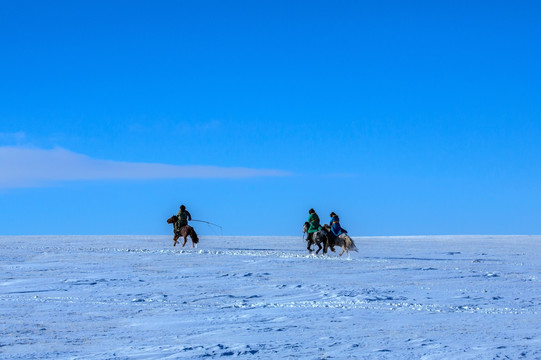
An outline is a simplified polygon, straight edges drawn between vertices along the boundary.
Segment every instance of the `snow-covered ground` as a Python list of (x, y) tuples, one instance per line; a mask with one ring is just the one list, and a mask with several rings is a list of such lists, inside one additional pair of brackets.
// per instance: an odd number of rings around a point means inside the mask
[(226, 356), (259, 359), (303, 358), (310, 359), (541, 359), (541, 236), (451, 236), (354, 238), (360, 252), (341, 257), (334, 253), (323, 256), (308, 255), (302, 237), (202, 237), (198, 247), (172, 248), (171, 236), (1, 236), (0, 244), (0, 359), (194, 359)]

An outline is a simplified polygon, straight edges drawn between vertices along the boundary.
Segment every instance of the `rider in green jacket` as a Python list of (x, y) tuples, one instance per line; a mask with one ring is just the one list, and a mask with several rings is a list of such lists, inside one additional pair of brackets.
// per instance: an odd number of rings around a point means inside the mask
[(308, 230), (308, 235), (307, 239), (310, 240), (315, 232), (321, 230), (320, 221), (319, 217), (315, 211), (314, 209), (310, 209), (309, 212), (309, 216), (308, 221), (310, 225), (309, 229)]

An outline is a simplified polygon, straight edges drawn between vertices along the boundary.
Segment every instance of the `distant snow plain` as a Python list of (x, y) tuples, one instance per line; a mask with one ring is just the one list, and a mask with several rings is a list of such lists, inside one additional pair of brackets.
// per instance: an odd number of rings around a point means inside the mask
[(435, 236), (413, 237), (354, 237), (359, 252), (339, 257), (338, 252), (325, 255), (309, 255), (302, 237), (240, 237), (202, 236), (197, 248), (173, 246), (171, 236), (0, 236), (0, 359), (203, 359), (207, 358), (302, 359), (541, 359), (541, 236)]

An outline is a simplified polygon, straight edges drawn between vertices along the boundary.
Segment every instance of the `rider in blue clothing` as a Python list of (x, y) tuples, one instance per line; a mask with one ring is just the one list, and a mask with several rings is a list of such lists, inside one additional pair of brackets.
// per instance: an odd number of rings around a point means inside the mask
[(347, 231), (341, 227), (339, 222), (339, 218), (337, 214), (333, 212), (332, 211), (330, 215), (331, 219), (330, 224), (331, 229), (330, 234), (334, 239), (343, 233), (347, 233)]

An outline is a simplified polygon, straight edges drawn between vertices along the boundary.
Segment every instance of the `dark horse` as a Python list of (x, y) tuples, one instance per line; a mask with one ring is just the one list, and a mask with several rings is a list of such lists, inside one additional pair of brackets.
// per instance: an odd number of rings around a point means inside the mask
[[(311, 239), (307, 239), (308, 245), (307, 243), (307, 248), (310, 253), (312, 252), (311, 246), (314, 244), (318, 246), (317, 254), (321, 251), (322, 247), (321, 244), (323, 244), (323, 254), (327, 253), (328, 248), (329, 246), (334, 253), (334, 243), (332, 242), (327, 230), (322, 229), (312, 234)], [(310, 226), (309, 222), (305, 222), (303, 228), (303, 233), (307, 233)]]
[(170, 218), (167, 221), (168, 224), (173, 224), (174, 228), (174, 242), (173, 246), (176, 246), (178, 238), (182, 236), (184, 238), (183, 247), (185, 246), (187, 241), (187, 237), (190, 236), (192, 243), (193, 248), (199, 241), (198, 237), (195, 231), (191, 226), (187, 225), (184, 226), (179, 229), (177, 229), (175, 224), (178, 222), (178, 217), (175, 215)]

